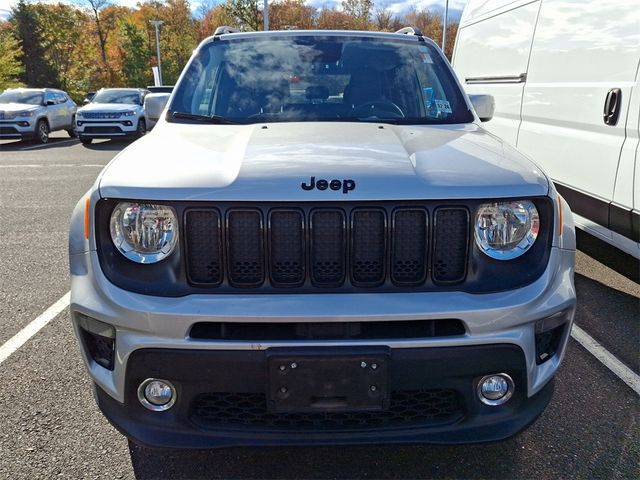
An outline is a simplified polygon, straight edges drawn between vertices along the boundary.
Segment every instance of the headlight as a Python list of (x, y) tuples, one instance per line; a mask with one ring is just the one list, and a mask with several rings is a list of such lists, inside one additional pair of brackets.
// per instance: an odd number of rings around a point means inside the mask
[(538, 212), (534, 204), (528, 200), (493, 203), (480, 205), (477, 212), (475, 223), (475, 241), (479, 248), (489, 257), (499, 260), (508, 260), (516, 258), (525, 253), (533, 244), (537, 237), (540, 225)]
[(34, 112), (30, 110), (25, 110), (27, 111), (23, 111), (17, 112), (15, 113), (15, 117), (32, 117), (34, 113)]
[(137, 113), (134, 111), (126, 111), (122, 113), (124, 117), (125, 116), (133, 116)]
[(83, 112), (79, 111), (76, 112), (76, 117), (83, 117)]
[(172, 207), (154, 204), (121, 202), (117, 205), (111, 214), (110, 225), (111, 237), (115, 245), (122, 254), (132, 261), (145, 264), (158, 262), (171, 254), (178, 242), (178, 225), (176, 213)]

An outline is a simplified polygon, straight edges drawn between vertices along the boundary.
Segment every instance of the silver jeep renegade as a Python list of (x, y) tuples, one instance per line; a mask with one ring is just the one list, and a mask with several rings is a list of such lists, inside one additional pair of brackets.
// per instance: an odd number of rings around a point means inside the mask
[(73, 322), (101, 411), (130, 440), (148, 446), (195, 448), (231, 446), (396, 443), (456, 443), (498, 440), (515, 434), (533, 422), (551, 400), (554, 377), (565, 351), (575, 309), (574, 271), (575, 241), (571, 212), (539, 167), (481, 127), (492, 115), (491, 97), (467, 98), (438, 46), (410, 27), (396, 33), (309, 31), (237, 33), (225, 26), (203, 42), (192, 55), (154, 131), (128, 147), (107, 166), (73, 212), (70, 235)]

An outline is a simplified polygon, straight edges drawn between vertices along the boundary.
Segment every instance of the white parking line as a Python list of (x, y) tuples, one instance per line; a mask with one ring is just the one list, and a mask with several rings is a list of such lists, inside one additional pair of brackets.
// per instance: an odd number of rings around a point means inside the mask
[(571, 332), (571, 336), (603, 364), (608, 368), (640, 396), (640, 376), (638, 375), (625, 365), (583, 330), (574, 324)]
[(0, 168), (30, 168), (53, 167), (103, 167), (107, 164), (12, 164), (4, 165), (0, 164)]
[(70, 297), (69, 291), (44, 312), (25, 327), (0, 347), (0, 365), (40, 330), (52, 320), (69, 305)]
[(78, 140), (72, 138), (68, 139), (59, 141), (54, 141), (50, 143), (46, 144), (35, 145), (21, 148), (18, 150), (23, 151), (37, 149), (41, 149), (54, 145), (62, 145), (68, 143), (75, 142)]
[[(570, 335), (590, 353), (640, 396), (640, 376), (635, 373), (578, 326), (574, 324)], [(69, 291), (44, 312), (25, 327), (0, 347), (0, 364), (16, 351), (66, 308), (69, 304), (70, 298), (70, 293)]]

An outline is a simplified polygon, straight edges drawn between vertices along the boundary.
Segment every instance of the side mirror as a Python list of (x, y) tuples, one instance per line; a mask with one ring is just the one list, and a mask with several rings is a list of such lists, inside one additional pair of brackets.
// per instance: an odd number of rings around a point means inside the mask
[(91, 100), (87, 98), (85, 98), (82, 103), (84, 104), (82, 105), (86, 105), (92, 102), (91, 101)]
[(486, 122), (492, 119), (495, 109), (495, 101), (493, 95), (483, 94), (470, 94), (469, 98), (475, 111), (482, 122)]
[(154, 119), (159, 118), (167, 103), (170, 96), (170, 93), (150, 93), (145, 97), (144, 104), (144, 109), (148, 117)]
[(55, 105), (55, 102), (52, 100), (47, 100), (45, 103), (46, 106), (51, 106)]

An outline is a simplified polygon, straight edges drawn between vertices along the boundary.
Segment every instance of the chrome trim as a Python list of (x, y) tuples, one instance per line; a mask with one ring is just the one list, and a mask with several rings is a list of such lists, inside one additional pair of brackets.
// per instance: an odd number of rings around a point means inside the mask
[[(502, 405), (508, 401), (513, 395), (515, 388), (514, 383), (512, 379), (508, 374), (504, 373), (499, 373), (483, 376), (478, 382), (476, 388), (476, 392), (479, 399), (483, 404), (490, 406), (497, 406)], [(487, 379), (494, 376), (501, 376), (507, 381), (508, 389), (507, 393), (501, 398), (496, 400), (492, 400), (488, 399), (482, 395), (481, 388), (482, 383)]]
[[(142, 382), (138, 388), (137, 393), (138, 399), (144, 407), (152, 411), (159, 412), (165, 411), (171, 408), (175, 404), (177, 397), (177, 392), (175, 388), (171, 382), (162, 379), (152, 378), (147, 378)], [(144, 394), (144, 391), (147, 385), (153, 381), (160, 381), (167, 384), (171, 390), (172, 394), (171, 400), (167, 403), (163, 405), (157, 405), (152, 403), (147, 400)]]
[(518, 75), (508, 76), (494, 76), (472, 77), (465, 77), (465, 84), (514, 84), (525, 83), (527, 78), (527, 73), (522, 73)]

